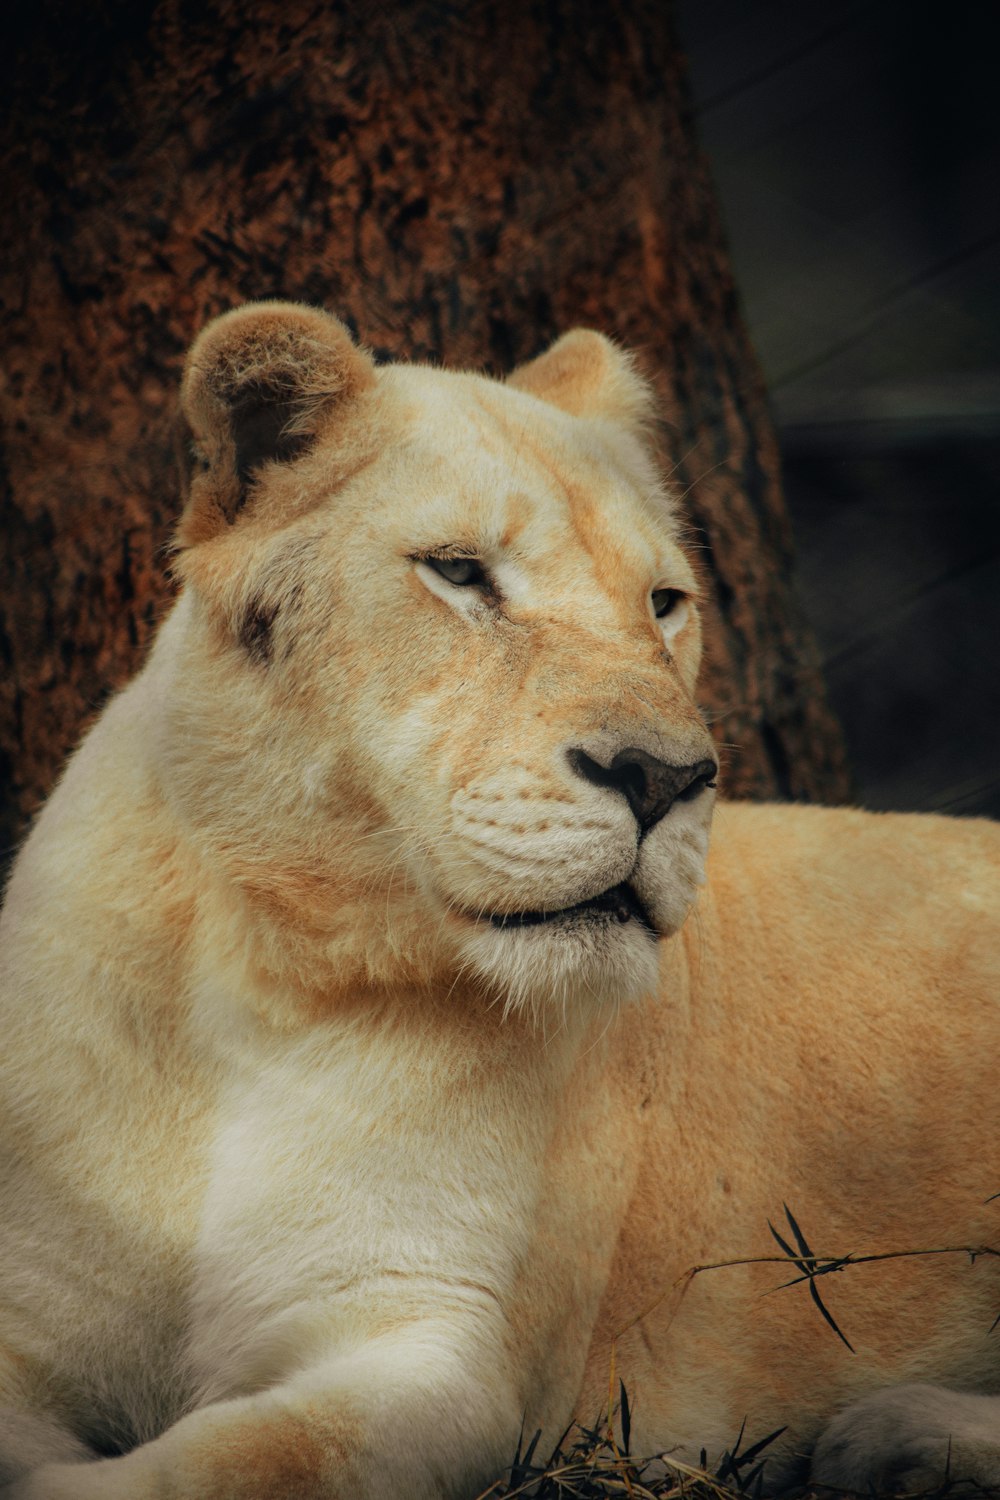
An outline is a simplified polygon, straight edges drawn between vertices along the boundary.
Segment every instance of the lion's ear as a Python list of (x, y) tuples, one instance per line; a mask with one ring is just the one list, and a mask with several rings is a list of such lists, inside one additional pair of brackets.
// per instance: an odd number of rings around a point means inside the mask
[(178, 534), (182, 545), (192, 545), (234, 524), (265, 466), (286, 464), (303, 455), (343, 417), (346, 408), (375, 383), (374, 366), (340, 322), (322, 311), (299, 304), (275, 301), (248, 304), (218, 317), (202, 331), (189, 352), (181, 383), (181, 464), (186, 503)]
[(651, 417), (655, 399), (653, 389), (637, 370), (633, 357), (595, 330), (575, 329), (562, 336), (544, 353), (513, 371), (506, 382), (576, 416), (609, 420), (633, 429), (642, 429)]

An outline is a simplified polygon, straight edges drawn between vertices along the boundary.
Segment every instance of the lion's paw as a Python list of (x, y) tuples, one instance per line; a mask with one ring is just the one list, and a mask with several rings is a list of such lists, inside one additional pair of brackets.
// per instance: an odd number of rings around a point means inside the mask
[(931, 1385), (913, 1384), (889, 1388), (862, 1398), (838, 1413), (823, 1431), (813, 1455), (811, 1477), (815, 1484), (858, 1492), (918, 1493), (938, 1487), (946, 1479), (1000, 1496), (1000, 1397), (964, 1394)]

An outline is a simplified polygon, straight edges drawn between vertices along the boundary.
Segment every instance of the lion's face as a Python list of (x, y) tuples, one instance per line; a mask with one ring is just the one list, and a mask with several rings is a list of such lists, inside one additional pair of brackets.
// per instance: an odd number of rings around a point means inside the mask
[[(331, 318), (275, 304), (245, 309), (214, 324), (194, 347), (186, 381), (187, 411), (206, 470), (195, 479), (184, 527), (181, 694), (166, 731), (173, 784), (186, 819), (258, 906), (336, 950), (345, 978), (354, 959), (384, 979), (396, 969), (443, 979), (464, 966), (510, 1004), (621, 1000), (654, 985), (658, 944), (681, 926), (702, 878), (717, 758), (691, 696), (701, 648), (693, 579), (639, 432), (646, 391), (624, 357), (596, 335), (572, 334), (506, 384), (410, 366), (374, 370)], [(280, 403), (276, 450), (261, 461), (252, 436)]]

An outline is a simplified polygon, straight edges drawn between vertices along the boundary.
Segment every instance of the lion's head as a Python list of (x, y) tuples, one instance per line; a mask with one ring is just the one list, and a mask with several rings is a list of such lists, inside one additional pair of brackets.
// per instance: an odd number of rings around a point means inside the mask
[(259, 967), (309, 988), (419, 979), (445, 983), (463, 971), (511, 1005), (609, 1002), (649, 990), (657, 975), (657, 946), (683, 923), (702, 876), (718, 761), (692, 696), (701, 645), (693, 574), (676, 540), (676, 522), (643, 436), (651, 395), (627, 356), (598, 334), (574, 331), (504, 382), (417, 366), (376, 366), (334, 318), (302, 306), (263, 302), (216, 319), (192, 347), (181, 400), (188, 429), (189, 493), (178, 537), (184, 594), (165, 630), (158, 669), (169, 673), (157, 738), (163, 787), (208, 863), (229, 879), (260, 939)]

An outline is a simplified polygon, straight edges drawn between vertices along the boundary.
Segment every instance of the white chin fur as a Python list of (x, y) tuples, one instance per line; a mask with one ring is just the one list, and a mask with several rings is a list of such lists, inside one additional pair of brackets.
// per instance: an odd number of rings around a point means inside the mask
[(465, 961), (504, 1000), (505, 1010), (529, 1010), (542, 1022), (550, 1011), (560, 1020), (573, 1012), (613, 1009), (655, 990), (658, 974), (658, 942), (648, 929), (636, 920), (620, 923), (612, 916), (564, 925), (556, 923), (498, 929), (483, 921), (462, 934), (461, 947)]

